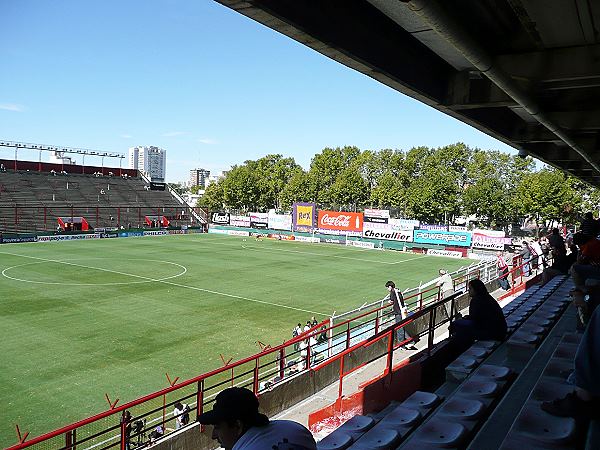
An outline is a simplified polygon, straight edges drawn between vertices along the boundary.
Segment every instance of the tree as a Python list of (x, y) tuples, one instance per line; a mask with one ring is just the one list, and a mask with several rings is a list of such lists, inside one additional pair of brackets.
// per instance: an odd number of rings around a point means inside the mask
[(340, 207), (348, 205), (355, 209), (357, 205), (362, 205), (368, 197), (369, 193), (369, 186), (356, 167), (349, 167), (341, 172), (336, 179), (330, 190), (331, 199), (334, 204)]
[(314, 194), (311, 189), (309, 174), (300, 168), (292, 175), (287, 183), (279, 194), (279, 206), (284, 209), (289, 209), (294, 202), (307, 202), (315, 200)]
[(197, 201), (197, 206), (205, 207), (212, 211), (218, 211), (223, 208), (225, 203), (223, 195), (223, 187), (220, 181), (215, 183), (212, 183), (207, 187), (203, 196)]
[(539, 171), (524, 175), (516, 191), (516, 198), (521, 214), (533, 217), (538, 225), (548, 226), (551, 220), (563, 221), (571, 216), (577, 205), (581, 203), (580, 195), (573, 186), (572, 178), (566, 176), (563, 172), (550, 168), (546, 168)]

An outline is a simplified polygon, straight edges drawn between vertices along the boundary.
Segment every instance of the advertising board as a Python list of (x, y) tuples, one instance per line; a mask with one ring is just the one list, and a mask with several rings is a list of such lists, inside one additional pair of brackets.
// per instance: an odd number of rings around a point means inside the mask
[(414, 229), (413, 239), (415, 243), (434, 244), (446, 245), (462, 247), (470, 247), (472, 238), (471, 233), (467, 232), (457, 232), (441, 231)]
[(346, 241), (346, 246), (358, 247), (361, 248), (374, 249), (375, 247), (374, 243), (370, 242), (357, 241), (351, 240)]
[(99, 239), (102, 235), (96, 233), (92, 234), (68, 235), (38, 236), (38, 242), (64, 241), (73, 240)]
[(163, 230), (159, 231), (145, 231), (143, 232), (143, 236), (158, 236), (167, 235), (168, 233), (167, 231)]
[(513, 241), (509, 238), (492, 236), (478, 233), (473, 233), (472, 246), (475, 248), (494, 250), (503, 251), (505, 244), (509, 244)]
[(390, 224), (377, 224), (365, 222), (363, 226), (363, 237), (371, 239), (378, 239), (391, 240), (405, 242), (412, 242), (413, 238), (413, 230), (398, 230)]
[(123, 232), (119, 232), (119, 237), (141, 237), (144, 235), (142, 231), (121, 231)]
[(345, 232), (362, 232), (363, 226), (363, 213), (330, 211), (319, 211), (318, 216), (318, 228), (325, 230), (333, 230)]
[(320, 242), (320, 238), (313, 237), (299, 236), (295, 236), (295, 241), (304, 242), (314, 243), (318, 243)]
[(448, 231), (448, 227), (446, 225), (432, 224), (423, 224), (423, 223), (418, 227), (422, 230), (429, 230), (444, 231)]
[(311, 232), (316, 226), (316, 203), (294, 203), (293, 205), (292, 222), (293, 230), (301, 232)]
[(0, 243), (20, 243), (35, 242), (38, 240), (37, 236), (31, 235), (27, 236), (9, 237), (4, 237), (0, 239)]
[(389, 224), (395, 228), (393, 229), (402, 230), (411, 230), (415, 228), (419, 227), (420, 222), (417, 220), (402, 219), (390, 218), (388, 221)]
[(292, 229), (292, 215), (276, 214), (273, 212), (268, 212), (268, 228), (278, 230), (286, 230), (288, 231)]
[(236, 215), (230, 215), (230, 225), (234, 226), (243, 227), (250, 227), (251, 223), (250, 217), (246, 216)]
[(250, 227), (260, 229), (264, 229), (268, 228), (268, 213), (249, 212), (250, 222)]
[(211, 215), (211, 222), (215, 224), (226, 225), (228, 225), (230, 220), (230, 215), (229, 213), (221, 212), (213, 212)]
[(372, 209), (365, 209), (364, 212), (364, 216), (366, 221), (366, 218), (376, 218), (389, 219), (390, 217), (390, 211), (388, 210)]
[(455, 258), (462, 258), (463, 256), (462, 252), (454, 251), (441, 250), (431, 249), (427, 249), (427, 255), (438, 256), (448, 257)]

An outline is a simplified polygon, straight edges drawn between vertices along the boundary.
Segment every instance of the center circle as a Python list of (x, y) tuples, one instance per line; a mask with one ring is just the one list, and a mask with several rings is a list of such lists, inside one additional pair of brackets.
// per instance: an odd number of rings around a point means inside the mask
[[(51, 285), (76, 286), (108, 286), (125, 285), (140, 284), (156, 282), (161, 282), (182, 276), (187, 272), (187, 268), (180, 264), (168, 261), (145, 259), (121, 259), (125, 261), (140, 261), (171, 265), (180, 268), (180, 272), (174, 275), (160, 278), (155, 278), (134, 274), (126, 273), (100, 267), (96, 267), (78, 264), (69, 261), (47, 260), (31, 262), (8, 267), (2, 271), (2, 275), (6, 278), (13, 280), (27, 283)], [(138, 278), (143, 278), (142, 280), (125, 282), (93, 283), (72, 283), (44, 281), (24, 279), (8, 275), (9, 271), (22, 267), (40, 264), (48, 264), (50, 263), (60, 264), (117, 274), (117, 275), (128, 276)]]

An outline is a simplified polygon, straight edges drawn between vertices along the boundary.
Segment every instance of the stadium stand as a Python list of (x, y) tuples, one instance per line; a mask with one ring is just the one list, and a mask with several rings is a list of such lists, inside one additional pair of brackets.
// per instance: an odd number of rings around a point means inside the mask
[(57, 228), (57, 217), (85, 217), (92, 227), (115, 227), (120, 226), (145, 227), (145, 216), (165, 215), (175, 225), (188, 224), (190, 220), (185, 205), (173, 197), (168, 190), (151, 190), (145, 180), (138, 176), (116, 176), (70, 173), (66, 174), (28, 171), (8, 171), (0, 173), (0, 228), (6, 232), (53, 231)]
[(571, 386), (564, 384), (565, 372), (571, 367), (580, 336), (572, 332), (575, 314), (568, 295), (573, 286), (571, 279), (560, 277), (542, 287), (533, 286), (502, 309), (509, 324), (509, 337), (503, 342), (477, 342), (446, 367), (446, 382), (433, 392), (418, 391), (402, 403), (393, 402), (379, 413), (352, 419), (339, 427), (318, 443), (319, 449), (380, 449), (445, 448), (464, 449), (501, 448), (505, 449), (528, 448), (598, 448), (598, 420), (587, 424), (577, 423), (574, 419), (554, 417), (542, 411), (539, 406), (541, 401), (554, 399), (572, 390)]

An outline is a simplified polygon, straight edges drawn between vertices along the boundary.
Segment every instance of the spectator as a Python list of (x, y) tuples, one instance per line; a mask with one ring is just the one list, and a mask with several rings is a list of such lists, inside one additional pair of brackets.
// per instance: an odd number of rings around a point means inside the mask
[(164, 431), (163, 427), (159, 424), (149, 435), (149, 444), (153, 446), (153, 443), (164, 435)]
[(281, 420), (270, 421), (266, 415), (258, 413), (259, 403), (255, 395), (248, 389), (236, 387), (232, 387), (224, 390), (217, 395), (212, 410), (203, 414), (199, 418), (200, 424), (213, 425), (212, 438), (218, 441), (222, 448), (226, 450), (267, 450), (275, 448), (285, 443), (285, 449), (304, 450), (316, 450), (316, 443), (310, 431), (303, 426), (293, 421)]
[(569, 393), (565, 397), (541, 404), (541, 409), (552, 415), (563, 417), (586, 418), (600, 418), (600, 382), (600, 354), (598, 347), (600, 340), (600, 308), (596, 308), (591, 317), (577, 350), (574, 363), (574, 369), (569, 379), (575, 386), (574, 392)]
[(307, 368), (308, 346), (308, 339), (304, 339), (304, 340), (300, 342), (300, 347), (299, 345), (300, 351), (300, 370), (303, 370)]
[[(408, 310), (406, 306), (401, 292), (395, 287), (395, 283), (392, 281), (387, 281), (385, 285), (389, 292), (388, 296), (383, 300), (388, 300), (392, 305), (396, 325), (408, 316)], [(406, 331), (404, 326), (401, 328), (397, 329), (396, 336), (396, 342), (402, 342), (411, 337)], [(418, 348), (414, 345), (418, 340), (418, 336), (413, 338), (413, 342), (407, 344), (402, 347), (408, 350), (415, 350)]]
[(573, 238), (573, 243), (579, 247), (579, 252), (576, 263), (571, 266), (571, 274), (574, 282), (577, 289), (583, 290), (586, 279), (600, 278), (600, 241), (591, 236), (580, 233), (576, 233)]
[(448, 297), (454, 293), (454, 287), (452, 279), (450, 275), (447, 271), (443, 269), (439, 269), (439, 276), (440, 274), (439, 280), (436, 284), (440, 289), (440, 299), (444, 299)]
[(501, 251), (498, 251), (496, 255), (497, 257), (497, 265), (498, 271), (500, 275), (498, 280), (499, 280), (500, 287), (506, 291), (510, 290), (510, 284), (508, 280), (509, 270), (508, 265), (505, 260)]
[(483, 282), (479, 278), (469, 282), (468, 286), (468, 290), (471, 300), (469, 306), (469, 315), (466, 316), (451, 323), (450, 329), (450, 333), (453, 338), (467, 346), (471, 344), (474, 340), (502, 340), (506, 337), (507, 325), (502, 310), (497, 302), (488, 292)]
[(553, 261), (553, 264), (545, 269), (542, 274), (542, 278), (541, 285), (545, 284), (557, 275), (564, 274), (564, 275), (568, 274), (571, 267), (577, 260), (578, 250), (576, 245), (572, 245), (570, 249), (570, 253), (561, 256), (557, 256)]
[(526, 240), (523, 240), (522, 244), (522, 248), (519, 254), (522, 258), (522, 268), (523, 276), (529, 277), (531, 270), (530, 262), (531, 258), (531, 254), (530, 249)]
[(321, 332), (318, 338), (317, 343), (319, 344), (323, 344), (327, 342), (327, 328), (324, 324), (320, 329)]
[(562, 255), (566, 253), (566, 249), (565, 244), (563, 237), (559, 233), (558, 228), (553, 228), (552, 233), (548, 236), (548, 240), (552, 253), (552, 257), (555, 258), (559, 255)]
[[(298, 336), (302, 333), (302, 328), (301, 323), (298, 323), (296, 327), (293, 329), (292, 334), (292, 338), (294, 338)], [(295, 343), (294, 346), (294, 350), (299, 350), (299, 343)]]
[(318, 321), (316, 320), (315, 316), (312, 316), (311, 319), (311, 328), (314, 327), (316, 327), (318, 325)]
[(190, 409), (189, 406), (178, 401), (174, 404), (174, 408), (173, 415), (176, 420), (175, 426), (176, 424), (176, 431), (189, 423), (189, 413)]
[(306, 324), (303, 329), (303, 332), (308, 332), (310, 330), (311, 326), (311, 322), (309, 319), (306, 323)]
[(594, 219), (592, 212), (587, 212), (584, 217), (584, 221), (581, 221), (580, 230), (581, 233), (595, 237), (598, 235), (599, 230), (598, 225), (598, 221)]
[(536, 267), (540, 266), (545, 267), (545, 262), (541, 245), (540, 240), (539, 238), (535, 238), (531, 244), (531, 248), (533, 252), (537, 255)]

